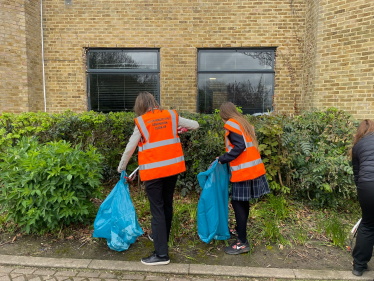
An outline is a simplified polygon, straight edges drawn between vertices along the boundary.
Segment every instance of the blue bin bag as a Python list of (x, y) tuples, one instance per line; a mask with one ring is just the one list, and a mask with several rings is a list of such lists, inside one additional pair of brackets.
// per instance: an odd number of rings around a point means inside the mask
[(231, 176), (227, 164), (218, 164), (218, 159), (212, 163), (207, 171), (199, 173), (197, 177), (199, 183), (202, 188), (203, 189), (198, 203), (197, 216), (197, 222), (198, 234), (201, 240), (208, 243), (213, 239), (218, 240), (226, 240), (230, 238), (228, 223), (228, 205), (229, 193), (228, 189)]
[(100, 207), (94, 223), (94, 228), (93, 237), (102, 238), (106, 238), (109, 248), (116, 251), (123, 251), (128, 249), (131, 244), (135, 242), (138, 237), (144, 233), (139, 225), (134, 207), (130, 197), (128, 184), (125, 180), (126, 172), (122, 171), (120, 180), (105, 200)]

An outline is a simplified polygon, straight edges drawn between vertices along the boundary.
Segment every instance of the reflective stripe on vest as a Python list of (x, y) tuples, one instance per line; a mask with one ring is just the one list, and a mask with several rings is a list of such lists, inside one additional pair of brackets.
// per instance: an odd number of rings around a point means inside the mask
[(157, 142), (151, 143), (146, 143), (141, 147), (139, 147), (139, 151), (141, 152), (145, 150), (159, 147), (171, 144), (180, 143), (180, 139), (178, 138), (173, 138), (175, 139), (171, 139)]
[(179, 157), (171, 159), (158, 162), (156, 162), (148, 164), (140, 165), (139, 168), (141, 170), (145, 170), (150, 169), (163, 167), (174, 164), (184, 161), (184, 156), (180, 156), (182, 157)]
[(149, 139), (149, 133), (147, 129), (146, 128), (144, 121), (141, 116), (140, 116), (136, 118), (138, 121), (139, 125), (141, 128), (142, 132), (144, 136), (148, 143)]
[(177, 121), (175, 113), (173, 110), (169, 110), (167, 111), (171, 114), (172, 120), (172, 125), (174, 126), (172, 126), (174, 138), (177, 138)]
[(229, 145), (231, 144), (230, 143), (228, 137), (228, 130), (226, 130), (225, 142), (226, 146), (226, 147), (229, 153), (231, 151), (233, 147)]
[(250, 162), (245, 163), (235, 166), (231, 166), (231, 170), (233, 171), (237, 171), (243, 169), (253, 167), (257, 165), (262, 163), (262, 160), (260, 159), (255, 160)]

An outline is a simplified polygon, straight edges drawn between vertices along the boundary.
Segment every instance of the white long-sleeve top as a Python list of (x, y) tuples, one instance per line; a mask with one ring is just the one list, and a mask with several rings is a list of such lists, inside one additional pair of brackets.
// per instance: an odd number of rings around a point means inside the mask
[[(129, 161), (137, 146), (140, 141), (141, 137), (141, 134), (136, 124), (133, 133), (130, 138), (128, 143), (122, 156), (117, 171), (120, 173), (125, 170)], [(199, 128), (199, 125), (197, 121), (192, 120), (184, 118), (183, 118), (179, 116), (178, 123), (179, 127), (184, 127), (189, 130), (195, 130)]]

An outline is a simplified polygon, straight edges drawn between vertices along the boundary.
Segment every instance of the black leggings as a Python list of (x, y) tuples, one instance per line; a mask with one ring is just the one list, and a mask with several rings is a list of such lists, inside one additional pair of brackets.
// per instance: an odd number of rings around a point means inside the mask
[(354, 268), (360, 271), (367, 268), (367, 264), (370, 260), (372, 256), (374, 241), (374, 182), (366, 182), (364, 183), (359, 183), (357, 187), (358, 197), (362, 212), (362, 220), (358, 229), (356, 241), (356, 245), (354, 249), (352, 254), (354, 259)]
[(173, 195), (178, 176), (179, 175), (174, 175), (168, 177), (145, 181), (146, 190), (150, 204), (150, 206), (152, 217), (151, 224), (152, 232), (154, 243), (155, 251), (157, 255), (168, 255), (168, 244), (170, 231), (172, 222), (173, 210)]
[(246, 230), (247, 222), (249, 215), (249, 201), (241, 201), (231, 200), (231, 203), (233, 207), (235, 213), (236, 223), (237, 226), (236, 229), (238, 233), (238, 237), (241, 242), (244, 243), (247, 241), (247, 237)]

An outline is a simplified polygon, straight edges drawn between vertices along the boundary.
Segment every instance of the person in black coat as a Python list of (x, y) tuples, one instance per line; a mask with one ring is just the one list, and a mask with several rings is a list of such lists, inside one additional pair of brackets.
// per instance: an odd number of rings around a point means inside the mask
[(361, 276), (366, 269), (367, 271), (367, 264), (370, 260), (372, 255), (374, 242), (374, 122), (367, 119), (360, 123), (356, 134), (354, 138), (354, 142), (352, 150), (352, 160), (355, 184), (356, 184), (358, 197), (362, 212), (362, 220), (358, 229), (356, 244), (352, 253), (354, 261), (352, 273), (357, 276)]

